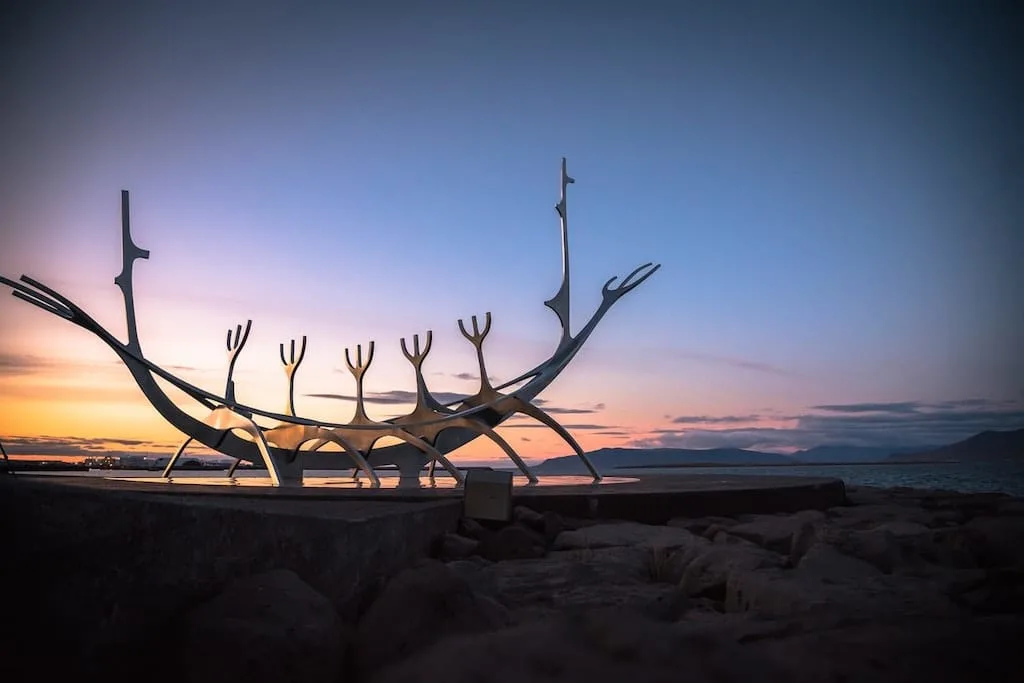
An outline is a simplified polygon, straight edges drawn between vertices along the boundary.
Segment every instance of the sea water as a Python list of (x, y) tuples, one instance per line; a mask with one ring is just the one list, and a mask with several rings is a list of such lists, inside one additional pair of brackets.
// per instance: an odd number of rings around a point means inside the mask
[(655, 474), (728, 474), (806, 476), (839, 478), (849, 485), (884, 487), (905, 487), (948, 490), (964, 492), (1001, 492), (1024, 498), (1024, 457), (1012, 460), (942, 463), (809, 465), (720, 467), (684, 467), (637, 469), (615, 469), (615, 475)]
[[(1024, 458), (1008, 460), (949, 463), (865, 464), (707, 467), (617, 468), (602, 471), (606, 476), (654, 476), (661, 475), (684, 476), (688, 474), (792, 476), (805, 476), (839, 478), (849, 485), (884, 487), (905, 487), (948, 490), (964, 492), (1001, 492), (1024, 498)], [(87, 472), (61, 473), (85, 476), (158, 478), (161, 473), (157, 471), (111, 470), (92, 470)], [(223, 476), (219, 471), (180, 471), (174, 473), (175, 478)], [(308, 477), (339, 477), (348, 473), (344, 470), (307, 470)], [(267, 477), (264, 471), (240, 470), (236, 474), (242, 477)], [(502, 462), (489, 463), (495, 469), (511, 470)], [(380, 477), (395, 476), (392, 472), (380, 471)], [(445, 476), (439, 467), (437, 476)]]

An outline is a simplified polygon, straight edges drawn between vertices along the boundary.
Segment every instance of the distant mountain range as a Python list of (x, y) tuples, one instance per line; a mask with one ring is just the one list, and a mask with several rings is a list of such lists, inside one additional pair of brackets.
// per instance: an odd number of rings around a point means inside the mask
[[(885, 447), (820, 446), (786, 455), (751, 450), (722, 448), (710, 449), (656, 448), (652, 449), (606, 448), (590, 452), (588, 456), (599, 470), (608, 471), (613, 469), (694, 466), (730, 466), (743, 465), (758, 466), (851, 463), (885, 463), (1015, 458), (1024, 456), (1024, 429), (1007, 432), (984, 432), (951, 445), (923, 448)], [(574, 455), (547, 459), (533, 469), (539, 474), (585, 474), (586, 470), (578, 458)]]
[[(719, 466), (752, 464), (757, 465), (778, 465), (793, 464), (793, 458), (784, 455), (739, 449), (712, 449), (700, 450), (669, 448), (641, 449), (619, 448), (605, 448), (587, 453), (597, 470), (604, 471), (617, 468), (690, 466), (703, 465)], [(578, 457), (574, 455), (548, 459), (533, 468), (538, 474), (586, 474), (586, 469)]]
[(928, 450), (917, 450), (913, 452), (895, 453), (889, 456), (888, 460), (902, 462), (983, 460), (1006, 459), (1024, 457), (1024, 429), (1010, 431), (986, 431), (959, 442)]

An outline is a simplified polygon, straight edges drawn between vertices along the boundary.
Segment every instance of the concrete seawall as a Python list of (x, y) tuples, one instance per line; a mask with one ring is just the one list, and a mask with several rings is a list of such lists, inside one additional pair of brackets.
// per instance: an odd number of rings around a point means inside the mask
[[(217, 593), (227, 579), (276, 568), (288, 568), (332, 601), (342, 617), (353, 619), (361, 603), (387, 577), (427, 551), (428, 544), (439, 534), (454, 529), (461, 511), (460, 501), (394, 502), (259, 499), (210, 495), (158, 496), (66, 485), (41, 478), (7, 477), (0, 479), (0, 521), (3, 543), (0, 573), (4, 590), (3, 641), (10, 654), (0, 662), (0, 671), (30, 673), (35, 677), (69, 673), (114, 676), (132, 671), (173, 678), (166, 665), (175, 658), (164, 656), (175, 647), (174, 623), (187, 608)], [(37, 650), (43, 642), (54, 657), (23, 659), (15, 653)]]

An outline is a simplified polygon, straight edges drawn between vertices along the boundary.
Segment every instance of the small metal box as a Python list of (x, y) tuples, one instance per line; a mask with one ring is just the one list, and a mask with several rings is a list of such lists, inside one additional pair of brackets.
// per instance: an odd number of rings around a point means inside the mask
[(464, 488), (464, 517), (486, 520), (507, 521), (511, 519), (512, 513), (513, 472), (498, 471), (487, 469), (469, 469), (466, 474)]

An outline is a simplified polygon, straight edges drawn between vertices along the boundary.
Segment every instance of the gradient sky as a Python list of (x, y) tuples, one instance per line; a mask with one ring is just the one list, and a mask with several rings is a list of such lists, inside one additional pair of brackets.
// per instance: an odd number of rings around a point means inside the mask
[[(254, 329), (236, 372), (239, 400), (274, 409), (284, 407), (285, 383), (276, 344), (306, 333), (310, 346), (296, 386), (300, 414), (348, 420), (352, 402), (306, 395), (353, 393), (341, 360), (343, 347), (376, 339), (379, 352), (367, 379), (377, 417), (399, 414), (414, 378), (397, 340), (434, 329), (427, 381), (435, 392), (474, 392), (475, 360), (455, 320), (490, 310), (495, 322), (486, 347), (491, 374), (506, 380), (546, 356), (558, 341), (557, 319), (542, 303), (559, 285), (558, 164), (564, 155), (577, 182), (568, 190), (575, 326), (599, 303), (602, 282), (653, 259), (664, 268), (615, 307), (576, 361), (542, 397), (588, 449), (614, 445), (731, 446), (786, 450), (830, 443), (896, 446), (942, 444), (986, 429), (1024, 427), (1024, 93), (1024, 14), (1019, 3), (965, 2), (268, 2), (6, 2), (0, 16), (0, 274), (30, 274), (70, 296), (119, 335), (123, 333), (122, 303), (112, 280), (120, 269), (119, 190), (131, 190), (134, 239), (152, 255), (134, 269), (140, 334), (146, 355), (207, 389), (224, 389), (223, 331), (251, 317)], [(108, 349), (92, 336), (5, 294), (0, 299), (0, 438), (16, 454), (168, 449), (180, 437), (157, 416)], [(531, 460), (567, 452), (547, 431), (512, 424), (503, 432)], [(497, 456), (494, 444), (472, 444), (469, 457)]]

